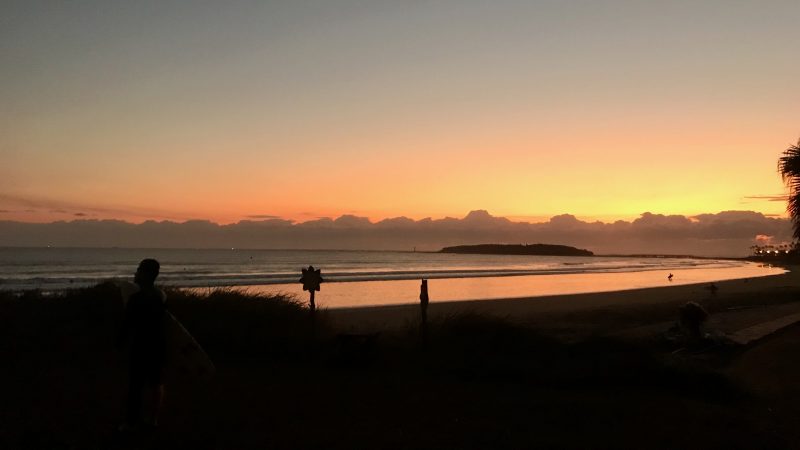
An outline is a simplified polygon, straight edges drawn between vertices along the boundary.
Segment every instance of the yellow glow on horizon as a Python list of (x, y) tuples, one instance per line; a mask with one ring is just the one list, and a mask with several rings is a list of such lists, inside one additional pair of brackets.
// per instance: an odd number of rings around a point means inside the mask
[(785, 193), (775, 166), (780, 153), (800, 137), (795, 24), (800, 2), (776, 2), (768, 8), (754, 1), (723, 8), (713, 2), (638, 2), (635, 7), (620, 7), (623, 2), (593, 2), (586, 8), (568, 2), (508, 2), (490, 7), (479, 2), (393, 2), (370, 8), (331, 7), (327, 2), (255, 2), (231, 8), (157, 1), (146, 9), (110, 8), (99, 11), (81, 2), (67, 2), (59, 8), (42, 8), (29, 1), (11, 4), (3, 33), (11, 51), (0, 51), (2, 98), (0, 105), (0, 220), (37, 221), (112, 218), (134, 221), (206, 219), (222, 223), (272, 216), (300, 221), (351, 214), (377, 220), (389, 217), (460, 217), (481, 208), (496, 216), (547, 218), (564, 213), (607, 221), (634, 219), (644, 212), (689, 215), (728, 210), (750, 210), (784, 217), (785, 204), (750, 197)]
[[(796, 126), (791, 120), (775, 123), (734, 111), (722, 118), (699, 108), (692, 119), (680, 108), (659, 110), (656, 116), (616, 110), (617, 116), (604, 116), (596, 111), (571, 112), (563, 107), (546, 113), (533, 111), (518, 116), (465, 114), (456, 121), (416, 124), (415, 130), (404, 133), (394, 124), (374, 121), (375, 126), (341, 130), (322, 128), (308, 134), (269, 134), (252, 123), (214, 132), (213, 128), (197, 130), (166, 129), (142, 139), (129, 130), (65, 139), (68, 121), (48, 133), (29, 135), (30, 141), (16, 143), (63, 150), (44, 158), (35, 152), (17, 154), (6, 170), (8, 182), (28, 187), (9, 191), (19, 198), (53, 198), (68, 205), (97, 207), (86, 218), (117, 218), (142, 222), (146, 218), (181, 220), (194, 218), (230, 223), (256, 216), (274, 216), (299, 221), (350, 214), (378, 219), (401, 216), (413, 218), (462, 217), (471, 210), (484, 209), (497, 216), (548, 218), (560, 214), (602, 218), (606, 221), (629, 220), (645, 212), (690, 215), (727, 210), (754, 210), (765, 214), (785, 216), (784, 203), (745, 199), (755, 195), (774, 195), (786, 192), (775, 167), (781, 152), (791, 143)], [(0, 209), (15, 210), (0, 219), (47, 221), (76, 217), (46, 210), (27, 214), (24, 207), (0, 205)], [(103, 154), (107, 141), (114, 141), (116, 154), (126, 155), (125, 160)]]

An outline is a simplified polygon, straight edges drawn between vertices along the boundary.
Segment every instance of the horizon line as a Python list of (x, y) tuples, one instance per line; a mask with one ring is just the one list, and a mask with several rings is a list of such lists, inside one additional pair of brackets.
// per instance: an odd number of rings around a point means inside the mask
[[(330, 221), (334, 222), (347, 218), (351, 218), (374, 225), (387, 221), (404, 219), (417, 223), (425, 221), (443, 221), (448, 219), (462, 221), (473, 215), (480, 215), (484, 218), (495, 219), (504, 219), (512, 223), (523, 224), (538, 224), (547, 223), (556, 217), (571, 217), (581, 222), (611, 224), (622, 221), (630, 223), (648, 214), (655, 216), (672, 217), (683, 217), (690, 220), (703, 215), (715, 215), (732, 212), (754, 213), (769, 218), (789, 220), (787, 215), (768, 214), (758, 211), (746, 209), (732, 209), (691, 214), (663, 213), (658, 213), (650, 211), (641, 212), (632, 219), (618, 219), (607, 221), (595, 219), (599, 216), (580, 216), (567, 212), (553, 215), (546, 219), (538, 222), (518, 220), (522, 217), (547, 217), (543, 216), (494, 215), (484, 209), (470, 210), (464, 217), (456, 217), (448, 215), (435, 218), (431, 216), (415, 219), (405, 215), (395, 216), (388, 216), (381, 219), (373, 219), (367, 216), (345, 213), (335, 216), (320, 216), (316, 218), (302, 221), (271, 215), (267, 217), (260, 218), (255, 215), (245, 216), (237, 221), (225, 222), (204, 218), (170, 219), (161, 219), (151, 218), (138, 221), (116, 218), (95, 218), (84, 215), (78, 216), (72, 219), (64, 219), (40, 222), (9, 219), (0, 219), (0, 223), (13, 223), (37, 225), (84, 222), (119, 222), (134, 225), (141, 225), (147, 223), (167, 223), (184, 224), (192, 222), (201, 222), (213, 224), (219, 226), (227, 226), (245, 223), (285, 222), (291, 226), (301, 225), (309, 223)], [(5, 214), (12, 211), (0, 211)]]

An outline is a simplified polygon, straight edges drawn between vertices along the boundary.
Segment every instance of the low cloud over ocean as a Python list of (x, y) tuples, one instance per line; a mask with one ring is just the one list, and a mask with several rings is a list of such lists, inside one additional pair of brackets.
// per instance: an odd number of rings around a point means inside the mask
[(691, 216), (645, 213), (633, 221), (599, 222), (586, 222), (567, 214), (555, 216), (542, 223), (515, 222), (480, 210), (471, 212), (464, 218), (423, 219), (417, 220), (401, 217), (372, 222), (368, 218), (346, 215), (335, 219), (325, 218), (300, 223), (276, 218), (261, 220), (246, 220), (223, 226), (203, 219), (183, 222), (163, 221), (148, 221), (138, 224), (115, 220), (79, 220), (48, 223), (31, 223), (0, 221), (0, 246), (140, 247), (159, 248), (232, 248), (323, 249), (402, 250), (437, 250), (444, 246), (483, 243), (544, 243), (569, 245), (588, 249), (598, 254), (629, 254), (633, 253), (688, 254), (700, 256), (744, 256), (750, 253), (749, 247), (754, 244), (791, 242), (791, 226), (788, 219), (769, 217), (753, 211), (729, 211)]

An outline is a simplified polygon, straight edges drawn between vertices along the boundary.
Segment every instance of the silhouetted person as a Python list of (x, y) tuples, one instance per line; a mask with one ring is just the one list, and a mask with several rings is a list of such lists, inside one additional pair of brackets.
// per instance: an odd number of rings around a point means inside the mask
[(670, 273), (667, 278), (669, 279), (667, 280), (671, 282), (673, 278), (673, 274), (671, 273)]
[[(155, 426), (163, 397), (162, 374), (166, 357), (165, 319), (166, 315), (165, 294), (153, 285), (160, 270), (160, 264), (154, 259), (146, 259), (141, 261), (136, 271), (134, 281), (140, 289), (132, 295), (127, 303), (124, 322), (120, 335), (119, 344), (123, 345), (126, 341), (130, 344), (129, 363), (129, 385), (127, 401), (126, 422), (120, 427), (120, 431), (133, 430), (145, 423)], [(150, 393), (152, 404), (152, 411), (146, 422), (143, 417), (143, 401), (146, 393)]]
[(428, 287), (427, 283), (428, 279), (422, 279), (420, 289), (420, 301), (422, 309), (426, 310), (429, 303)]
[(429, 302), (428, 289), (427, 280), (422, 278), (421, 283), (420, 292), (421, 320), (421, 326), (423, 343), (427, 344), (428, 333), (427, 324), (427, 310)]
[(682, 327), (687, 333), (690, 340), (698, 341), (703, 338), (702, 329), (702, 325), (708, 320), (709, 316), (708, 312), (698, 303), (691, 301), (680, 307), (679, 311), (680, 323)]

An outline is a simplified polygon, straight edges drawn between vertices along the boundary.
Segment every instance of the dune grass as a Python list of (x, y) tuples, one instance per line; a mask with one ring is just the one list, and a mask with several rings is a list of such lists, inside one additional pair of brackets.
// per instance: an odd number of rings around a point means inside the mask
[(328, 336), (330, 331), (324, 312), (317, 311), (312, 330), (310, 311), (291, 295), (254, 293), (245, 289), (217, 288), (209, 290), (182, 290), (172, 289), (167, 291), (169, 309), (195, 337), (212, 357), (246, 357), (250, 358), (267, 357), (299, 357), (309, 349), (314, 339)]
[[(465, 313), (440, 318), (429, 323), (429, 343), (423, 347), (416, 324), (409, 324), (405, 332), (380, 334), (356, 341), (342, 339), (331, 326), (324, 311), (318, 311), (312, 324), (309, 309), (290, 295), (253, 293), (245, 289), (219, 288), (209, 290), (167, 289), (168, 308), (184, 325), (215, 361), (238, 359), (267, 362), (317, 359), (324, 363), (342, 363), (363, 367), (369, 366), (391, 370), (423, 370), (432, 375), (457, 376), (468, 380), (537, 382), (555, 386), (622, 385), (633, 386), (647, 384), (678, 390), (691, 386), (694, 392), (724, 388), (729, 395), (733, 390), (722, 379), (696, 369), (688, 370), (679, 361), (656, 346), (605, 338), (595, 338), (576, 343), (564, 343), (524, 325), (496, 317)], [(0, 293), (0, 331), (4, 348), (17, 354), (36, 352), (70, 355), (104, 352), (112, 349), (123, 313), (119, 290), (110, 282), (93, 287), (69, 290), (47, 295), (40, 292)]]
[[(308, 310), (291, 296), (253, 293), (244, 289), (218, 288), (209, 290), (166, 289), (168, 310), (184, 325), (213, 359), (233, 357), (284, 357), (300, 354), (308, 348), (314, 335), (325, 336), (330, 333), (324, 312), (317, 312), (313, 334)], [(5, 335), (4, 343), (10, 350), (30, 352), (68, 352), (70, 348), (78, 346), (81, 350), (105, 351), (113, 345), (124, 313), (119, 289), (113, 283), (104, 283), (93, 287), (67, 290), (49, 293), (34, 290), (19, 292), (0, 292), (0, 336)]]
[[(218, 368), (216, 379), (202, 387), (172, 386), (164, 414), (164, 434), (157, 436), (164, 449), (190, 444), (194, 448), (520, 448), (540, 445), (567, 448), (589, 448), (600, 442), (618, 448), (659, 447), (648, 439), (662, 439), (663, 448), (687, 448), (696, 444), (710, 449), (721, 443), (761, 442), (759, 423), (743, 410), (752, 399), (719, 370), (647, 343), (600, 338), (565, 343), (525, 325), (500, 318), (462, 313), (430, 321), (428, 345), (422, 344), (418, 324), (410, 323), (405, 330), (366, 336), (341, 335), (331, 325), (324, 311), (318, 312), (313, 331), (308, 308), (290, 296), (257, 294), (238, 289), (194, 290), (169, 289), (168, 307), (207, 351)], [(6, 448), (21, 448), (41, 437), (65, 448), (105, 448), (122, 404), (125, 377), (120, 354), (112, 345), (123, 309), (117, 288), (110, 284), (46, 295), (40, 292), (0, 293), (0, 344), (15, 365), (1, 374), (7, 401), (0, 409), (0, 419), (13, 425), (0, 435), (10, 443)], [(88, 432), (81, 425), (92, 422), (97, 426)], [(614, 432), (625, 426), (625, 436)], [(576, 426), (585, 432), (572, 433)]]

